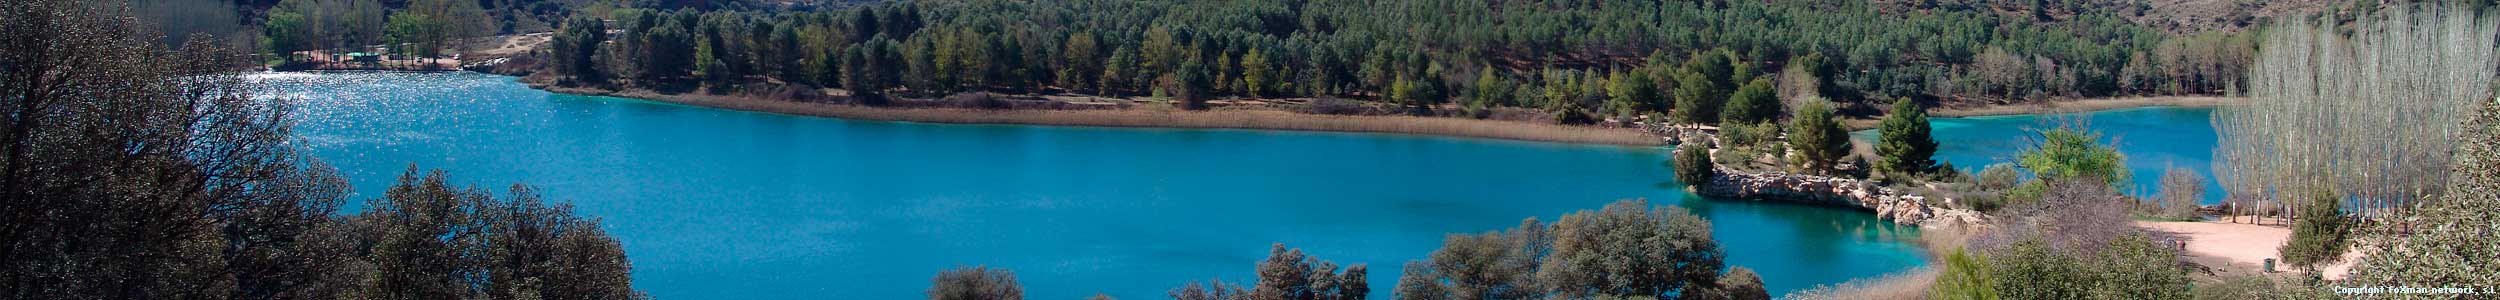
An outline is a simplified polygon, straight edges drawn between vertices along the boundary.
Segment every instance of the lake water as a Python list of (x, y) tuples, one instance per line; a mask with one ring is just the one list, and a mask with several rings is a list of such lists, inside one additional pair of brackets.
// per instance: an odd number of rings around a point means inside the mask
[(620, 239), (634, 263), (636, 287), (662, 299), (920, 299), (936, 272), (964, 264), (1014, 269), (1031, 299), (1078, 299), (1101, 292), (1123, 299), (1163, 299), (1167, 290), (1197, 279), (1247, 283), (1272, 243), (1284, 243), (1341, 264), (1368, 263), (1374, 299), (1386, 299), (1404, 262), (1425, 257), (1448, 234), (1506, 229), (1531, 216), (1546, 220), (1627, 197), (1685, 206), (1710, 219), (1733, 264), (1759, 270), (1774, 294), (1923, 266), (1922, 252), (1907, 243), (1917, 232), (1875, 220), (1869, 213), (1803, 206), (1707, 201), (1674, 187), (1663, 148), (1550, 144), (1390, 135), (1221, 130), (1180, 130), (930, 124), (856, 121), (699, 108), (617, 98), (558, 95), (529, 89), (508, 77), (466, 73), (260, 74), (283, 94), (305, 98), (296, 132), (306, 148), (350, 177), (362, 198), (376, 197), (409, 165), (448, 170), (456, 181), (498, 190), (515, 181), (535, 185), (553, 200), (569, 201)]
[[(2126, 158), (2126, 166), (2133, 175), (2125, 192), (2138, 195), (2151, 195), (2157, 192), (2159, 179), (2167, 168), (2174, 166), (2193, 170), (2206, 179), (2203, 204), (2218, 204), (2225, 195), (2212, 175), (2213, 150), (2219, 137), (2211, 125), (2213, 107), (2147, 107), (2070, 114), (1995, 116), (1956, 118), (1931, 118), (1932, 134), (1940, 144), (1937, 155), (1939, 160), (1973, 173), (1991, 164), (2012, 162), (2016, 154), (2036, 144), (2039, 131), (2062, 126), (2080, 126), (2101, 133), (2103, 142), (2114, 145)], [(1862, 141), (1873, 141), (1879, 134), (1874, 130), (1861, 130), (1851, 134)]]

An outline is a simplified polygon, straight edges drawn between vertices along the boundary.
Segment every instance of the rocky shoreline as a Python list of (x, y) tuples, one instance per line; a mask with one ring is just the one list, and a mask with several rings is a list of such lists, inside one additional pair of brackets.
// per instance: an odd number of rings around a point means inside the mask
[(1716, 166), (1716, 174), (1708, 182), (1693, 186), (1696, 192), (1705, 196), (1752, 201), (1774, 201), (1851, 208), (1874, 212), (1879, 219), (1901, 224), (1924, 228), (1959, 228), (1986, 224), (1984, 216), (1976, 211), (1946, 208), (1954, 199), (1928, 197), (1878, 185), (1871, 181), (1780, 172), (1747, 172)]

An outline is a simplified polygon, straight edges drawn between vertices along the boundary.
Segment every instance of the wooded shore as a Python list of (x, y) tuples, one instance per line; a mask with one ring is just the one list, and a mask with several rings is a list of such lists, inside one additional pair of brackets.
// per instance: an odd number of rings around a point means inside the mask
[(794, 101), (730, 95), (710, 95), (698, 93), (663, 93), (645, 90), (616, 90), (557, 86), (525, 80), (531, 87), (558, 93), (632, 98), (695, 106), (750, 111), (861, 120), (967, 124), (1002, 124), (1149, 128), (1243, 129), (1402, 134), (1540, 142), (1644, 146), (1667, 145), (1663, 137), (1636, 129), (1442, 117), (1321, 115), (1262, 108), (1220, 109), (1201, 111), (1155, 108), (1079, 109), (991, 109), (918, 107), (908, 108), (875, 107), (837, 103)]

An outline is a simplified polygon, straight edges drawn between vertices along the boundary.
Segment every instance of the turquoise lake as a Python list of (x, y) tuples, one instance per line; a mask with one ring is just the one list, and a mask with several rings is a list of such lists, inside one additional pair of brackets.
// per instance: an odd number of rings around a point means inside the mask
[(1666, 148), (1575, 145), (1390, 135), (1225, 130), (1181, 130), (927, 124), (859, 121), (696, 108), (627, 99), (552, 94), (527, 88), (508, 77), (466, 73), (280, 73), (254, 76), (283, 95), (303, 98), (296, 132), (304, 148), (349, 176), (361, 199), (376, 197), (410, 165), (449, 171), (455, 181), (497, 191), (514, 182), (536, 185), (552, 200), (569, 202), (619, 238), (633, 261), (636, 287), (660, 299), (916, 299), (940, 269), (979, 264), (1014, 270), (1031, 299), (1080, 299), (1100, 292), (1123, 299), (1164, 299), (1166, 291), (1190, 281), (1214, 279), (1247, 284), (1272, 243), (1282, 243), (1341, 264), (1369, 264), (1373, 299), (1386, 299), (1404, 262), (1425, 257), (1449, 233), (1474, 233), (1513, 227), (1529, 216), (1546, 220), (1628, 197), (1687, 207), (1710, 220), (1733, 265), (1759, 270), (1773, 294), (1924, 266), (1914, 230), (1875, 220), (1869, 213), (1815, 207), (1706, 200), (1682, 191), (1665, 165)]
[[(1949, 118), (1931, 118), (1932, 134), (1939, 142), (1938, 159), (1952, 164), (1959, 169), (1974, 173), (1990, 164), (2012, 162), (2018, 153), (2034, 145), (2041, 130), (2078, 125), (2102, 134), (2102, 141), (2116, 147), (2126, 158), (2126, 166), (2132, 175), (2125, 192), (2135, 195), (2152, 195), (2157, 192), (2159, 179), (2167, 168), (2174, 166), (2193, 170), (2206, 180), (2203, 204), (2218, 204), (2226, 195), (2212, 175), (2213, 150), (2219, 137), (2211, 125), (2213, 107), (2145, 107), (2080, 113)], [(1875, 130), (1862, 130), (1851, 133), (1855, 138), (1864, 141), (1872, 141), (1879, 135)]]

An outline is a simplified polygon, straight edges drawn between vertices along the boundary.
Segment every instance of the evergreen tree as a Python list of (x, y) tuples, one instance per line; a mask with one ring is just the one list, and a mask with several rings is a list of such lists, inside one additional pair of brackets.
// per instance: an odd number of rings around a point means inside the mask
[(1135, 84), (1134, 78), (1139, 76), (1137, 54), (1129, 47), (1124, 46), (1114, 50), (1106, 63), (1099, 79), (1100, 83), (1099, 89), (1102, 94), (1115, 97), (1128, 95)]
[(1766, 78), (1752, 80), (1737, 90), (1729, 97), (1729, 101), (1723, 110), (1721, 120), (1725, 124), (1750, 124), (1774, 121), (1778, 116), (1782, 107), (1770, 80)]
[(1677, 180), (1689, 186), (1697, 186), (1705, 183), (1716, 175), (1715, 165), (1711, 160), (1708, 147), (1697, 143), (1688, 143), (1678, 147), (1674, 154), (1673, 165)]
[(1612, 114), (1618, 116), (1630, 116), (1657, 111), (1661, 104), (1660, 98), (1661, 94), (1654, 80), (1648, 77), (1648, 72), (1614, 72), (1610, 77), (1607, 90), (1608, 95), (1607, 110)]
[(1083, 31), (1070, 34), (1063, 47), (1063, 62), (1058, 64), (1063, 73), (1059, 81), (1060, 85), (1073, 91), (1082, 90), (1094, 90), (1100, 81), (1095, 78), (1106, 76), (1102, 59), (1096, 55), (1101, 49), (1092, 33)]
[(1674, 121), (1685, 123), (1700, 124), (1709, 124), (1718, 123), (1720, 103), (1723, 98), (1717, 92), (1716, 81), (1710, 80), (1708, 76), (1702, 73), (1690, 72), (1681, 72), (1676, 79), (1677, 85), (1675, 95), (1676, 105), (1672, 112)]
[(1890, 113), (1879, 124), (1880, 139), (1875, 149), (1880, 158), (1877, 167), (1885, 171), (1903, 174), (1924, 174), (1934, 169), (1936, 163), (1933, 158), (1938, 145), (1931, 135), (1931, 128), (1926, 116), (1925, 110), (1909, 98), (1904, 97), (1896, 100)]
[(1812, 170), (1816, 170), (1827, 174), (1835, 170), (1840, 159), (1848, 155), (1851, 146), (1846, 131), (1838, 121), (1829, 103), (1821, 101), (1809, 101), (1800, 107), (1789, 128), (1790, 132), (1787, 138), (1787, 146), (1804, 159)]
[(1207, 101), (1210, 96), (1213, 72), (1203, 65), (1193, 61), (1185, 61), (1173, 73), (1165, 88), (1176, 99), (1176, 105), (1183, 109), (1190, 110), (1203, 110), (1208, 108)]
[(2298, 216), (2290, 239), (2278, 249), (2285, 263), (2294, 266), (2311, 267), (2340, 261), (2348, 246), (2349, 225), (2341, 209), (2342, 198), (2332, 191), (2320, 191), (2313, 195), (2305, 198), (2306, 202), (2295, 212)]
[(1244, 53), (1239, 61), (1241, 72), (1242, 87), (1238, 90), (1251, 97), (1274, 96), (1271, 90), (1276, 76), (1268, 58), (1259, 51), (1254, 50)]
[(561, 30), (555, 34), (552, 41), (552, 52), (559, 74), (572, 77), (576, 83), (602, 83), (604, 79), (598, 68), (599, 64), (592, 58), (599, 46), (606, 40), (607, 32), (603, 21), (585, 16), (577, 16), (568, 19)]

